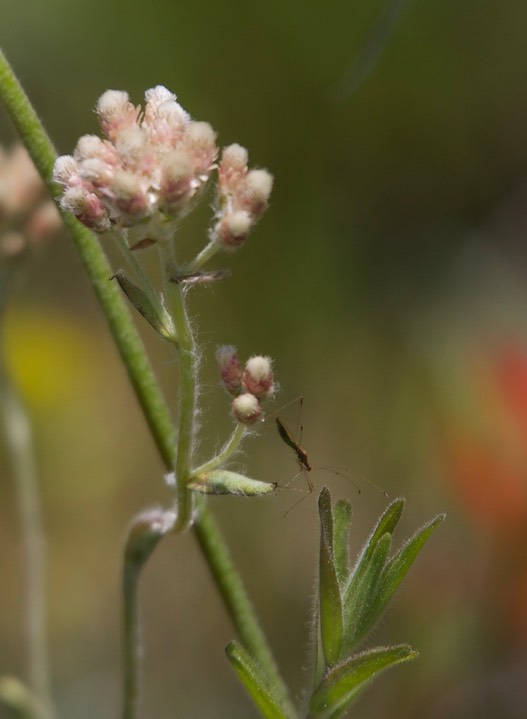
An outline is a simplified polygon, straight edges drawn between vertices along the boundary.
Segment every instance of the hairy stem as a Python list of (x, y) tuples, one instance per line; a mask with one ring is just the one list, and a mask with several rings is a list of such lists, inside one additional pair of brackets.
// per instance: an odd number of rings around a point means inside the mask
[(187, 488), (190, 478), (194, 438), (194, 421), (196, 409), (197, 379), (197, 358), (195, 344), (185, 304), (183, 290), (179, 284), (168, 283), (169, 295), (168, 299), (169, 309), (175, 328), (178, 340), (179, 373), (180, 379), (178, 401), (178, 439), (174, 467), (176, 482), (177, 504), (177, 519), (174, 531), (178, 531), (189, 526), (192, 519), (193, 495)]

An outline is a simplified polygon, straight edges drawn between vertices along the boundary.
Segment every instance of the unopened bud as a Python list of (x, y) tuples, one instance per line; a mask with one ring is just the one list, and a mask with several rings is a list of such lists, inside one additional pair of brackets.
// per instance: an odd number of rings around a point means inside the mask
[(98, 115), (101, 128), (108, 138), (113, 139), (121, 131), (126, 128), (136, 125), (140, 110), (140, 108), (136, 108), (129, 100), (128, 93), (123, 91), (107, 90), (99, 99), (96, 106), (96, 111)]
[(238, 422), (245, 424), (253, 424), (261, 417), (262, 411), (259, 401), (253, 394), (248, 393), (244, 393), (235, 398), (232, 403), (232, 409), (233, 415)]
[(225, 249), (236, 249), (245, 241), (252, 225), (252, 219), (250, 214), (243, 210), (227, 213), (215, 226), (215, 233), (218, 240)]
[(272, 368), (272, 361), (269, 357), (261, 356), (252, 356), (246, 363), (242, 378), (242, 384), (245, 390), (259, 399), (267, 397), (274, 392), (274, 380)]
[(228, 392), (232, 394), (238, 394), (241, 388), (241, 378), (242, 372), (240, 363), (237, 354), (236, 347), (229, 345), (219, 346), (216, 352), (216, 357), (222, 381)]
[(72, 212), (77, 218), (81, 222), (91, 229), (101, 232), (109, 229), (111, 224), (107, 213), (102, 202), (95, 194), (88, 191), (81, 187), (74, 187), (65, 191), (60, 202), (61, 207), (66, 211)]
[(57, 158), (55, 162), (52, 177), (53, 181), (65, 187), (69, 185), (73, 178), (79, 174), (79, 168), (77, 163), (73, 156), (69, 155), (65, 155)]
[(120, 171), (115, 174), (113, 181), (112, 188), (115, 199), (115, 203), (119, 210), (130, 218), (137, 219), (146, 216), (149, 212), (149, 203), (148, 194), (142, 183), (141, 177), (131, 172), (125, 171)]
[(273, 177), (267, 170), (259, 169), (248, 172), (240, 192), (240, 202), (252, 215), (257, 216), (261, 215), (267, 206), (273, 184)]

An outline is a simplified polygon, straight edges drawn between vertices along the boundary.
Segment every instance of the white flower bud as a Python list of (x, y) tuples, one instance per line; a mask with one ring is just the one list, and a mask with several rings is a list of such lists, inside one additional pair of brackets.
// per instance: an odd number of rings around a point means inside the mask
[(246, 363), (242, 378), (242, 383), (245, 390), (260, 399), (267, 397), (274, 391), (274, 382), (271, 358), (264, 356), (252, 356)]
[(235, 398), (232, 403), (232, 409), (233, 415), (238, 422), (245, 424), (254, 424), (261, 416), (262, 410), (258, 400), (255, 396), (249, 393), (244, 393)]
[(63, 155), (56, 159), (53, 171), (53, 181), (65, 187), (70, 183), (72, 179), (79, 174), (79, 168), (77, 163), (73, 156), (69, 155)]
[(226, 215), (216, 224), (215, 231), (218, 240), (225, 249), (234, 249), (240, 246), (245, 240), (253, 222), (251, 215), (244, 210), (233, 212)]
[(98, 232), (104, 232), (110, 228), (110, 221), (105, 208), (101, 200), (93, 193), (82, 187), (73, 187), (66, 190), (60, 201), (61, 207), (66, 211), (72, 212), (77, 218), (80, 221), (88, 227)]
[(136, 108), (129, 100), (128, 93), (123, 91), (107, 90), (99, 99), (96, 106), (96, 111), (98, 115), (101, 128), (108, 138), (113, 139), (117, 133), (126, 128), (137, 124), (140, 108)]
[(144, 182), (140, 176), (128, 171), (120, 171), (115, 174), (112, 183), (112, 189), (116, 206), (129, 217), (136, 219), (144, 217), (149, 213), (150, 207), (148, 194), (144, 186)]

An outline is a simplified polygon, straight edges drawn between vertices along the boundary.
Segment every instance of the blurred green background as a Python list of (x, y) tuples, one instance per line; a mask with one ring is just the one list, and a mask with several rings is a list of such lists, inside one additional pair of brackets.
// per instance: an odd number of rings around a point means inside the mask
[[(236, 343), (242, 357), (259, 352), (273, 356), (281, 390), (276, 406), (304, 394), (304, 443), (314, 464), (351, 466), (354, 484), (318, 469), (312, 478), (353, 503), (355, 551), (387, 501), (363, 477), (408, 500), (400, 539), (440, 510), (449, 513), (447, 522), (432, 539), (375, 636), (376, 643), (408, 641), (422, 653), (419, 661), (380, 679), (357, 705), (356, 716), (400, 719), (517, 718), (527, 716), (527, 158), (527, 6), (518, 0), (277, 2), (81, 2), (73, 0), (0, 0), (0, 41), (61, 154), (71, 152), (79, 135), (97, 131), (92, 107), (105, 89), (126, 89), (137, 104), (156, 83), (168, 86), (194, 118), (211, 122), (223, 146), (236, 141), (248, 147), (252, 164), (269, 168), (276, 177), (271, 208), (243, 250), (216, 263), (232, 268), (232, 278), (191, 296), (203, 350), (203, 406), (200, 454), (205, 458), (229, 433), (228, 403), (218, 384), (213, 358), (216, 344)], [(63, 718), (116, 717), (119, 705), (119, 573), (123, 538), (130, 518), (144, 507), (169, 501), (160, 463), (74, 249), (65, 236), (34, 256), (10, 304), (5, 329), (9, 361), (34, 419), (49, 553), (49, 615), (54, 687)], [(234, 635), (191, 535), (162, 543), (147, 567), (141, 589), (144, 679), (142, 717), (256, 717), (228, 665), (222, 649)], [(309, 626), (318, 531), (314, 493), (283, 519), (297, 494), (284, 492), (263, 500), (219, 499), (211, 500), (283, 670), (298, 696), (307, 679)], [(18, 527), (5, 452), (0, 457), (0, 672), (23, 674)], [(264, 427), (240, 461), (252, 476), (286, 483), (296, 472), (294, 459), (271, 428)], [(168, 397), (175, 396), (177, 371), (170, 353), (139, 319), (140, 328)], [(192, 255), (204, 241), (209, 212), (205, 202), (181, 230), (182, 253)], [(5, 115), (0, 116), (0, 136), (7, 144), (14, 136)], [(392, 30), (377, 59), (373, 50), (392, 20)], [(294, 427), (297, 411), (290, 406), (283, 418)]]

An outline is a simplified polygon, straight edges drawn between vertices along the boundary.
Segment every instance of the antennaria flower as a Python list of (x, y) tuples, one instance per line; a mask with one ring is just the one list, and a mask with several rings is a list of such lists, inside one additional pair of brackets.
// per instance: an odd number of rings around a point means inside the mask
[(109, 89), (98, 100), (95, 108), (103, 136), (87, 135), (80, 138), (72, 155), (58, 157), (54, 170), (54, 180), (64, 188), (60, 203), (63, 209), (72, 212), (83, 224), (101, 235), (110, 230), (123, 231), (133, 227), (133, 247), (143, 247), (172, 236), (179, 220), (189, 212), (202, 194), (214, 170), (219, 169), (213, 225), (210, 231), (210, 243), (218, 248), (235, 249), (243, 243), (252, 227), (266, 209), (272, 185), (272, 176), (265, 170), (248, 170), (248, 152), (237, 144), (223, 149), (220, 165), (216, 164), (219, 153), (214, 130), (208, 123), (194, 120), (179, 104), (175, 95), (162, 85), (146, 91), (144, 109), (132, 104), (127, 93)]

